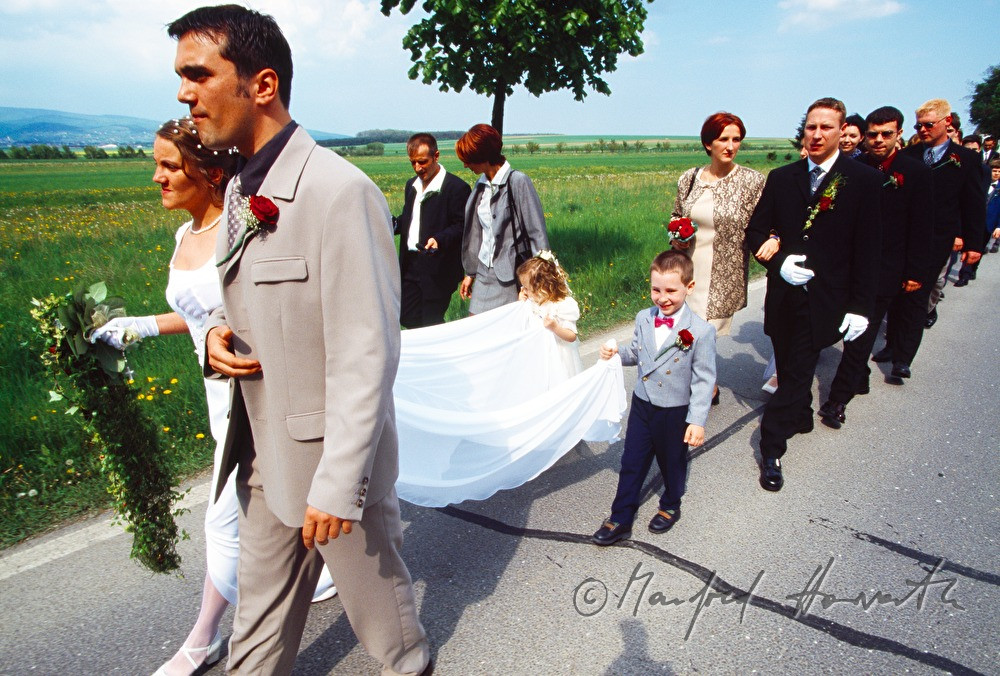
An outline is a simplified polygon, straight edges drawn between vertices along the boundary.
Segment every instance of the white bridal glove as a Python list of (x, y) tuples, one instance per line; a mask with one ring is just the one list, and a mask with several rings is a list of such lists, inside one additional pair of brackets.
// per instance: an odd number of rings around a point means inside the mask
[(219, 304), (219, 282), (214, 280), (207, 283), (186, 288), (179, 292), (176, 298), (177, 307), (183, 315), (196, 319), (200, 319), (206, 315)]
[(863, 316), (850, 313), (846, 313), (839, 330), (841, 332), (847, 331), (843, 339), (846, 342), (852, 341), (864, 333), (867, 329), (869, 324), (869, 320)]
[(125, 340), (126, 332), (133, 331), (137, 338), (133, 337), (133, 340), (146, 338), (159, 335), (159, 330), (154, 315), (139, 317), (123, 317), (111, 319), (105, 324), (93, 331), (90, 338), (91, 343), (101, 340), (117, 349), (124, 349), (126, 345), (134, 341)]
[(813, 278), (815, 274), (813, 270), (795, 264), (806, 261), (806, 255), (788, 255), (782, 264), (779, 272), (782, 278), (787, 282), (792, 285), (798, 286), (803, 285)]

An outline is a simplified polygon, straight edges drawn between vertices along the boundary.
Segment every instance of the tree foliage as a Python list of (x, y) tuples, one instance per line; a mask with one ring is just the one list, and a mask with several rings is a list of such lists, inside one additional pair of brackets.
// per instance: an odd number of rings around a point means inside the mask
[(974, 85), (974, 90), (971, 98), (970, 111), (970, 120), (976, 124), (980, 134), (988, 134), (994, 137), (1000, 136), (1000, 65), (989, 68), (983, 81)]
[[(608, 96), (611, 88), (599, 75), (616, 70), (619, 53), (639, 56), (644, 48), (640, 37), (647, 15), (645, 5), (653, 0), (432, 0), (425, 0), (421, 6), (428, 16), (413, 26), (403, 39), (403, 47), (410, 51), (413, 64), (407, 75), (426, 84), (438, 82), (442, 91), (469, 89), (493, 97), (492, 125), (502, 133), (505, 100), (519, 83), (536, 96), (549, 91), (569, 89), (580, 102), (586, 97), (588, 87)], [(417, 0), (381, 0), (382, 13), (388, 16), (395, 7), (404, 15), (412, 10)]]

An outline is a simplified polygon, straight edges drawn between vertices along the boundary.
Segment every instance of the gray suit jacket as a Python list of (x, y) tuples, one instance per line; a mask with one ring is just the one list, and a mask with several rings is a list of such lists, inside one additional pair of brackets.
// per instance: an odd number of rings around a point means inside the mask
[[(253, 443), (269, 509), (288, 526), (301, 526), (307, 504), (343, 519), (359, 520), (366, 500), (379, 501), (394, 485), (398, 471), (398, 453), (392, 391), (399, 355), (399, 273), (392, 236), (391, 216), (383, 194), (361, 171), (331, 151), (318, 147), (302, 127), (295, 131), (262, 183), (259, 194), (271, 198), (280, 210), (276, 226), (247, 239), (233, 258), (219, 269), (225, 304), (211, 315), (205, 329), (225, 324), (233, 330), (236, 355), (260, 361), (262, 373), (233, 381), (233, 401), (218, 490), (241, 456), (240, 445)], [(217, 248), (219, 261), (227, 254), (226, 227), (222, 227)]]
[[(638, 372), (634, 393), (640, 398), (660, 407), (688, 406), (686, 422), (705, 428), (711, 404), (716, 378), (716, 329), (698, 316), (685, 304), (684, 316), (675, 324), (673, 336), (657, 351), (656, 346), (654, 319), (658, 315), (656, 306), (640, 311), (636, 317), (633, 339), (628, 346), (619, 346), (619, 354), (625, 366), (637, 366)], [(677, 336), (684, 328), (694, 336), (692, 346), (685, 350), (676, 345)]]
[[(505, 282), (513, 281), (515, 276), (515, 260), (513, 222), (516, 208), (517, 228), (524, 228), (530, 243), (532, 255), (549, 248), (544, 215), (541, 203), (530, 178), (522, 172), (511, 169), (501, 181), (499, 189), (491, 199), (491, 209), (496, 240), (493, 261), (494, 270), (499, 280)], [(478, 257), (482, 242), (482, 229), (477, 212), (483, 191), (489, 189), (485, 176), (481, 175), (474, 186), (465, 207), (465, 222), (462, 244), (462, 260), (465, 273), (470, 276), (475, 276), (479, 262)], [(513, 194), (513, 207), (511, 200)]]

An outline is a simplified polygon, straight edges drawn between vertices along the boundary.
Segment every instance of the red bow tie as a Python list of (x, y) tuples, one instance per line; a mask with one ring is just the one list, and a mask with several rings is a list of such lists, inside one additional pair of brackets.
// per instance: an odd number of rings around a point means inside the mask
[(657, 316), (654, 321), (655, 328), (659, 328), (660, 326), (665, 325), (669, 328), (673, 328), (674, 322), (674, 317), (663, 317)]

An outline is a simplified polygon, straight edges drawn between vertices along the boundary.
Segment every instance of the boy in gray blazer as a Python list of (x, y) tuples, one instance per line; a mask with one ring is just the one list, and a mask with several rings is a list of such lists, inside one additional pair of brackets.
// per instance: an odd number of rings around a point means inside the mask
[[(649, 530), (657, 534), (666, 532), (679, 520), (681, 499), (684, 492), (687, 469), (687, 447), (702, 445), (716, 378), (716, 329), (693, 313), (684, 301), (694, 288), (693, 262), (681, 251), (664, 251), (653, 260), (650, 270), (650, 297), (655, 306), (638, 312), (632, 343), (617, 349), (624, 365), (638, 367), (638, 374), (631, 404), (617, 491), (610, 516), (591, 539), (595, 544), (606, 546), (630, 535), (633, 521), (638, 510), (643, 482), (655, 456), (664, 482), (664, 492), (659, 502), (659, 510), (649, 523)], [(606, 345), (601, 348), (601, 359), (610, 359), (615, 353), (615, 347)]]

